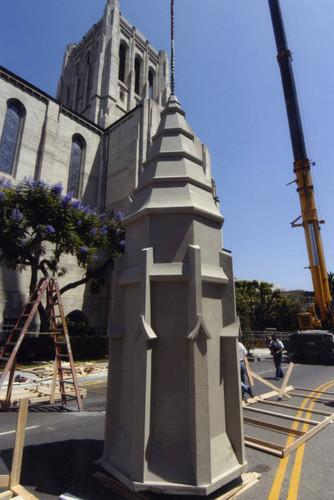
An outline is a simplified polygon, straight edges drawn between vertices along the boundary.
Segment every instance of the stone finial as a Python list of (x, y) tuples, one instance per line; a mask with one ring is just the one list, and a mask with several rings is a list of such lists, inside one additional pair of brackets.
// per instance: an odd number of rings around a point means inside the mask
[(116, 9), (119, 10), (119, 0), (107, 0), (106, 8), (110, 8), (110, 10)]
[(107, 0), (107, 2), (104, 10), (103, 21), (104, 26), (107, 27), (113, 24), (113, 19), (114, 21), (115, 15), (119, 17), (119, 0)]

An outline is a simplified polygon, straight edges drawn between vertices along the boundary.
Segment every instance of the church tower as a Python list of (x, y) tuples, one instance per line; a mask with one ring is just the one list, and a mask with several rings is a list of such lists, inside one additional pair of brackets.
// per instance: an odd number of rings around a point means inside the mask
[(169, 95), (169, 63), (167, 51), (156, 51), (143, 35), (122, 16), (119, 10), (119, 0), (107, 0), (102, 19), (91, 28), (78, 45), (70, 43), (65, 52), (61, 77), (58, 86), (57, 97), (63, 105), (79, 113), (103, 128), (107, 127), (126, 114), (142, 101), (151, 98), (160, 106), (165, 106)]

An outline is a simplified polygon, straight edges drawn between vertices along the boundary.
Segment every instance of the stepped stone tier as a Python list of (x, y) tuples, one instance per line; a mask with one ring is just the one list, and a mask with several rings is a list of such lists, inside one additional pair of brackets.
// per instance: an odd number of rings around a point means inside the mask
[(245, 469), (239, 365), (237, 350), (239, 327), (235, 312), (232, 260), (229, 252), (222, 250), (222, 217), (215, 197), (208, 155), (188, 124), (176, 96), (172, 95), (164, 109), (129, 210), (124, 219), (126, 231), (126, 252), (118, 261), (115, 268), (112, 319), (110, 326), (110, 360), (104, 455), (102, 461), (103, 467), (134, 491), (147, 490), (166, 493), (207, 495), (239, 476)]

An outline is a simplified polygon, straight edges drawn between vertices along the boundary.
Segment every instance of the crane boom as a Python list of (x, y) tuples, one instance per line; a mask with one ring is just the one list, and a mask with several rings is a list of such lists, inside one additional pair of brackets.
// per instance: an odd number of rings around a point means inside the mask
[[(268, 0), (278, 54), (277, 58), (280, 70), (286, 107), (294, 159), (294, 172), (296, 176), (297, 190), (299, 195), (301, 210), (301, 216), (291, 223), (293, 227), (302, 226), (304, 230), (314, 291), (315, 303), (312, 313), (300, 313), (299, 320), (300, 328), (311, 328), (316, 327), (329, 328), (333, 327), (334, 322), (332, 304), (319, 224), (325, 221), (319, 221), (314, 196), (314, 190), (311, 175), (310, 161), (307, 155), (301, 118), (293, 71), (291, 53), (288, 48), (279, 0)], [(301, 219), (301, 223), (296, 222)]]

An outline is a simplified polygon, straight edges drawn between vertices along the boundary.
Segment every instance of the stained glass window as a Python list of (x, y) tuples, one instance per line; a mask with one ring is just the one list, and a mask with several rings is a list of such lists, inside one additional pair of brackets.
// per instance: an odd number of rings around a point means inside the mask
[(0, 145), (0, 171), (4, 172), (11, 175), (13, 171), (14, 163), (17, 150), (21, 121), (23, 116), (23, 112), (17, 104), (13, 102), (8, 104), (3, 129)]
[(84, 144), (83, 140), (79, 137), (74, 137), (72, 143), (71, 155), (70, 162), (70, 167), (69, 171), (67, 192), (72, 192), (72, 195), (74, 198), (78, 198), (79, 192), (80, 176), (83, 156)]

